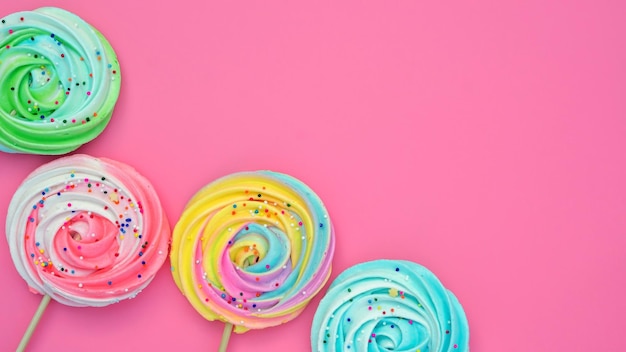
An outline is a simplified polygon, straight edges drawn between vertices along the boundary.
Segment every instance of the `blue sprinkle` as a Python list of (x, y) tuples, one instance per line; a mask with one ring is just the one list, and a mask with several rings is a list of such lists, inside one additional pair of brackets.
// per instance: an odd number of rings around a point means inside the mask
[(34, 256), (35, 256), (32, 252), (30, 256), (32, 257), (30, 258), (34, 258)]
[(323, 223), (320, 223), (319, 226), (321, 228), (323, 228), (324, 224), (323, 226)]
[(125, 229), (124, 228), (120, 228), (120, 232), (125, 233), (126, 233)]
[(53, 39), (55, 36), (55, 34), (51, 33), (50, 35)]
[(256, 209), (255, 212), (257, 215), (259, 213), (258, 209)]
[(399, 270), (398, 266), (397, 268), (396, 266), (395, 271), (398, 272)]
[(36, 246), (40, 246), (40, 243), (38, 242), (36, 242)]
[(391, 328), (394, 328), (394, 325), (392, 323)]
[(35, 221), (35, 219), (31, 217), (30, 216), (29, 220), (31, 223)]
[(33, 209), (37, 209), (37, 205), (33, 205)]
[(125, 221), (127, 222), (131, 222), (132, 221), (131, 218), (126, 218)]
[(112, 281), (108, 281), (108, 283), (107, 281), (108, 285), (112, 285)]
[(139, 254), (139, 256), (142, 256), (143, 254), (144, 253), (140, 251)]
[(59, 192), (58, 191), (57, 196), (61, 196), (61, 193)]
[(71, 274), (74, 274), (76, 272), (73, 270), (71, 270)]
[(223, 292), (221, 295), (222, 298), (225, 298), (226, 296)]
[(67, 251), (67, 248), (64, 247), (63, 250), (66, 251)]
[(138, 274), (138, 278), (141, 278), (143, 276), (140, 274)]
[(235, 204), (233, 204), (233, 208), (237, 208), (237, 205)]
[(256, 304), (253, 304), (252, 307), (255, 308), (256, 306)]
[(235, 302), (236, 300), (235, 296), (234, 298), (233, 296), (232, 301)]
[(144, 261), (141, 262), (143, 266), (144, 265), (147, 263)]

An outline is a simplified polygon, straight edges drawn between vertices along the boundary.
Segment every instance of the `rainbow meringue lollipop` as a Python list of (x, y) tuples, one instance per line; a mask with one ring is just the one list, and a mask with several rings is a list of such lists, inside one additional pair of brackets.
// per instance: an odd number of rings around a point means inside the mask
[(325, 296), (321, 301), (313, 320), (311, 336), (312, 351), (317, 352), (348, 351), (409, 351), (432, 352), (469, 352), (469, 337), (468, 322), (462, 307), (457, 299), (449, 290), (445, 289), (435, 275), (423, 266), (409, 261), (393, 260), (376, 260), (355, 265), (342, 273), (334, 280)]
[(47, 7), (35, 10), (14, 13), (2, 18), (0, 25), (0, 151), (16, 153), (49, 154), (65, 154), (90, 141), (100, 134), (109, 122), (120, 91), (120, 68), (114, 51), (102, 34), (76, 15), (58, 8)]
[(311, 299), (318, 293), (329, 277), (334, 249), (334, 233), (327, 211), (318, 196), (305, 184), (288, 175), (267, 171), (257, 171), (232, 174), (217, 180), (200, 190), (189, 202), (174, 229), (171, 254), (172, 272), (176, 284), (196, 310), (208, 320), (220, 320), (227, 323), (220, 351), (225, 350), (232, 325), (237, 333), (274, 326), (290, 321), (301, 313)]
[(7, 214), (6, 232), (11, 256), (18, 272), (27, 283), (32, 292), (44, 295), (40, 308), (18, 349), (24, 349), (37, 323), (39, 316), (51, 298), (65, 305), (101, 307), (135, 296), (148, 285), (167, 258), (170, 238), (170, 228), (156, 192), (146, 178), (129, 166), (119, 162), (103, 158), (99, 159), (85, 155), (74, 155), (55, 160), (34, 170), (20, 186), (11, 200)]

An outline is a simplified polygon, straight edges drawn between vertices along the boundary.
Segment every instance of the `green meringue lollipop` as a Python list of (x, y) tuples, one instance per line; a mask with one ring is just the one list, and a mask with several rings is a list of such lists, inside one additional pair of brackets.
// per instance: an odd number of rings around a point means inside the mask
[(56, 155), (68, 153), (97, 137), (109, 123), (119, 93), (121, 80), (119, 64), (114, 51), (102, 34), (76, 15), (59, 8), (47, 7), (31, 11), (17, 12), (2, 18), (0, 22), (0, 151), (14, 153), (47, 154)]

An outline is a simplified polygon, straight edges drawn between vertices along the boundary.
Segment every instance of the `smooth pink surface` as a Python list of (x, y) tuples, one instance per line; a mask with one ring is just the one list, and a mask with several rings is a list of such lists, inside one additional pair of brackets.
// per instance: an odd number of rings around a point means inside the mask
[[(477, 1), (456, 3), (424, 1), (280, 1), (210, 2), (185, 0), (145, 2), (123, 0), (69, 1), (3, 1), (0, 16), (45, 5), (64, 6), (101, 30), (117, 51), (122, 67), (123, 87), (112, 121), (102, 136), (78, 151), (113, 158), (133, 165), (154, 183), (173, 225), (190, 196), (209, 181), (235, 171), (267, 169), (288, 173), (308, 183), (326, 203), (336, 227), (337, 243), (333, 277), (355, 263), (380, 258), (409, 259), (427, 266), (459, 297), (469, 317), (472, 351), (614, 351), (626, 349), (623, 332), (626, 309), (626, 49), (623, 1)], [(165, 265), (153, 283), (135, 299), (104, 308), (72, 308), (51, 302), (31, 341), (29, 351), (215, 351), (222, 333), (222, 324), (203, 320), (179, 293)], [(14, 350), (41, 297), (30, 294), (13, 267), (4, 236), (0, 236), (0, 323), (0, 350)], [(310, 326), (319, 296), (300, 317), (284, 326), (232, 336), (229, 351), (309, 351)], [(53, 157), (0, 154), (0, 223), (4, 229), (6, 209), (13, 193), (26, 174)]]

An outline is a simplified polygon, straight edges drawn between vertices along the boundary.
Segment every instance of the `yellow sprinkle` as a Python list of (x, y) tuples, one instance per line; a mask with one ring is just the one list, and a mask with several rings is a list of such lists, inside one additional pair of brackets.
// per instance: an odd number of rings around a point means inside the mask
[(135, 233), (134, 235), (137, 239), (139, 237), (139, 233)]
[(119, 236), (122, 241), (124, 239), (124, 235), (121, 235)]
[(381, 306), (378, 306), (377, 309), (380, 310), (381, 310)]
[(45, 250), (41, 249), (38, 251), (43, 254), (45, 252), (43, 251)]
[(397, 297), (398, 295), (398, 290), (395, 288), (390, 288), (389, 291), (389, 295), (392, 297)]
[(38, 265), (39, 263), (38, 259), (37, 261), (36, 259), (34, 262), (35, 265)]

